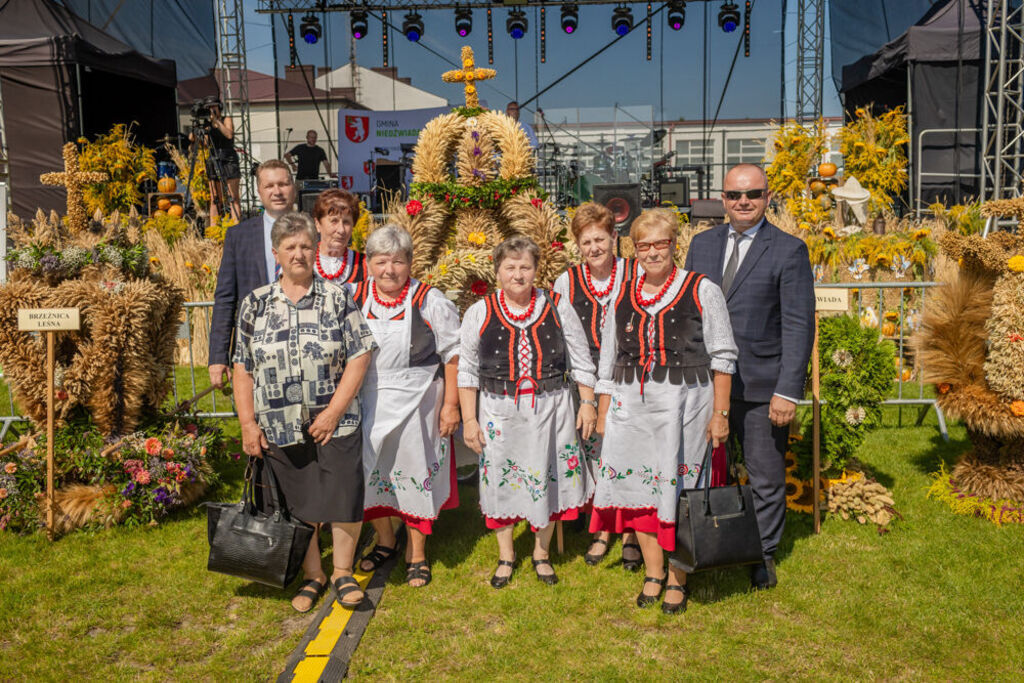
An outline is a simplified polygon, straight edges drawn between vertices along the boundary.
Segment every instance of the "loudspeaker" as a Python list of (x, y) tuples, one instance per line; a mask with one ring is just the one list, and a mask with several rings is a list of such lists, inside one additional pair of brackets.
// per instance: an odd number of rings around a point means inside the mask
[(677, 206), (690, 206), (690, 196), (689, 179), (685, 176), (677, 180), (662, 182), (660, 185), (660, 200), (663, 202), (669, 202)]
[(616, 231), (622, 236), (628, 234), (632, 222), (641, 213), (640, 187), (639, 183), (616, 184), (594, 185), (593, 190), (593, 201), (605, 206), (612, 212)]
[(694, 201), (690, 213), (690, 222), (694, 224), (702, 220), (711, 222), (716, 224), (724, 223), (725, 215), (724, 205), (721, 199), (700, 199)]
[(301, 192), (299, 196), (299, 207), (301, 211), (312, 216), (314, 206), (318, 198), (322, 191), (309, 191), (307, 192)]

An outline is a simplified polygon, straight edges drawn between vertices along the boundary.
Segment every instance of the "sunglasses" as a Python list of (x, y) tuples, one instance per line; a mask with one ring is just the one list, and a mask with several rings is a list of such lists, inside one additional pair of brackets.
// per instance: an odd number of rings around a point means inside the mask
[(660, 251), (668, 248), (671, 244), (673, 240), (671, 238), (654, 241), (655, 242), (640, 242), (636, 243), (635, 248), (637, 253), (644, 253), (653, 248)]
[(764, 188), (757, 189), (752, 189), (744, 191), (728, 190), (724, 191), (723, 194), (727, 200), (733, 201), (737, 201), (744, 196), (751, 200), (761, 199), (768, 190)]

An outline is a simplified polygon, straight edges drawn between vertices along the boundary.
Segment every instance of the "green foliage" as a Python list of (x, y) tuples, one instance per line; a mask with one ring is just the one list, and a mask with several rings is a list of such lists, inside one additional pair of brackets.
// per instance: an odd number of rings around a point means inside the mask
[(109, 133), (99, 136), (92, 142), (80, 137), (77, 142), (81, 145), (79, 156), (80, 166), (83, 171), (100, 171), (108, 174), (108, 180), (87, 186), (83, 195), (90, 215), (98, 211), (107, 216), (114, 211), (127, 211), (142, 202), (142, 195), (138, 187), (145, 179), (156, 181), (156, 169), (154, 151), (144, 146), (135, 144), (130, 128), (123, 124), (116, 124)]
[[(886, 397), (896, 376), (895, 347), (890, 341), (880, 339), (878, 331), (863, 326), (852, 315), (822, 318), (819, 329), (819, 341), (821, 388), (821, 438), (822, 471), (840, 474), (869, 431), (879, 426), (881, 418), (881, 401)], [(804, 438), (794, 445), (798, 464), (797, 473), (803, 479), (810, 479), (813, 423), (809, 419), (803, 427)]]
[(460, 106), (452, 108), (452, 112), (458, 114), (463, 117), (468, 118), (480, 115), (488, 111), (482, 107), (476, 107)]
[(148, 253), (142, 242), (133, 245), (101, 242), (90, 250), (75, 244), (59, 249), (51, 245), (43, 245), (32, 243), (8, 251), (7, 258), (11, 269), (24, 269), (36, 276), (46, 277), (50, 283), (76, 278), (85, 266), (107, 264), (121, 270), (126, 277), (146, 277), (149, 268)]
[(508, 199), (523, 191), (536, 190), (539, 197), (543, 200), (548, 195), (540, 189), (537, 179), (532, 176), (508, 180), (496, 179), (477, 187), (461, 185), (454, 180), (442, 183), (428, 183), (422, 182), (412, 183), (410, 195), (417, 199), (431, 198), (436, 201), (446, 203), (451, 210), (466, 207), (493, 208), (502, 206)]
[[(163, 238), (168, 245), (172, 245), (185, 234), (190, 229), (190, 224), (186, 219), (167, 214), (151, 216), (142, 226), (143, 232), (151, 230), (156, 230)], [(220, 241), (224, 241), (222, 235)]]

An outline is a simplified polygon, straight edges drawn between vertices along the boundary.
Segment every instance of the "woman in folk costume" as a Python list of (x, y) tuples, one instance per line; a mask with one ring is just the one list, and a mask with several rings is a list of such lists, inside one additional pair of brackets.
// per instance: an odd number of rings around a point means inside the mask
[(379, 542), (360, 564), (363, 571), (373, 571), (397, 552), (397, 541), (390, 517), (399, 517), (407, 526), (409, 542), (406, 551), (407, 583), (415, 588), (427, 585), (432, 579), (424, 545), (440, 510), (458, 506), (452, 438), (460, 420), (457, 384), (459, 332), (458, 309), (440, 291), (409, 277), (413, 248), (408, 232), (389, 224), (373, 232), (365, 243), (369, 277), (357, 285), (348, 285), (379, 347), (364, 381), (361, 397), (363, 408), (363, 461), (365, 486), (365, 521), (372, 521)]
[(359, 199), (352, 193), (339, 189), (328, 189), (319, 195), (313, 209), (313, 215), (320, 238), (315, 257), (315, 272), (318, 277), (340, 284), (360, 282), (367, 278), (366, 259), (364, 255), (351, 249), (350, 244), (353, 228), (360, 215)]
[(593, 502), (591, 532), (635, 530), (641, 547), (647, 575), (636, 601), (641, 608), (656, 603), (665, 587), (662, 611), (671, 615), (685, 610), (688, 596), (685, 573), (672, 565), (666, 578), (663, 550), (674, 551), (677, 500), (680, 489), (696, 487), (704, 474), (700, 469), (708, 440), (718, 444), (727, 438), (729, 398), (737, 353), (725, 300), (720, 288), (703, 275), (678, 268), (673, 262), (678, 225), (674, 212), (666, 209), (645, 210), (631, 225), (639, 266), (636, 277), (626, 283), (606, 315), (599, 364), (600, 431), (603, 443)]
[[(592, 359), (596, 367), (599, 359), (601, 332), (610, 303), (616, 299), (624, 281), (631, 279), (636, 266), (635, 261), (615, 257), (616, 238), (612, 211), (598, 203), (588, 202), (578, 206), (571, 223), (571, 231), (584, 262), (571, 268), (557, 278), (552, 289), (556, 293), (567, 298), (578, 314), (586, 332)], [(622, 559), (623, 567), (630, 571), (638, 571), (642, 558), (634, 532), (623, 534)], [(601, 531), (594, 538), (584, 558), (588, 565), (597, 565), (607, 554), (611, 538), (611, 532)], [(590, 473), (596, 474), (601, 448), (600, 436), (595, 433), (582, 444)]]
[[(535, 532), (533, 563), (538, 579), (549, 585), (558, 582), (548, 554), (554, 521), (577, 519), (592, 490), (589, 473), (584, 465), (580, 444), (594, 432), (597, 417), (593, 389), (595, 369), (580, 319), (567, 299), (533, 287), (540, 252), (538, 246), (526, 237), (512, 237), (495, 248), (494, 262), (500, 289), (467, 309), (462, 325), (458, 379), (465, 443), (479, 455), (480, 504), (488, 528), (496, 530), (500, 562), (490, 584), (496, 589), (506, 586), (514, 568), (513, 524), (527, 519)], [(582, 400), (578, 413), (574, 408), (567, 375), (576, 381)]]

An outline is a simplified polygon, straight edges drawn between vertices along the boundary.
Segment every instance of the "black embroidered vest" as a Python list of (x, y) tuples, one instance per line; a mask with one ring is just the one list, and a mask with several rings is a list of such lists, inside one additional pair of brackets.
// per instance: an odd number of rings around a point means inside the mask
[[(588, 288), (586, 282), (586, 275), (583, 264), (578, 264), (567, 271), (569, 282), (569, 299), (581, 321), (587, 335), (592, 359), (596, 367), (599, 361), (601, 338), (601, 304)], [(624, 278), (628, 281), (636, 274), (636, 262), (631, 259), (623, 260), (624, 272), (616, 271), (616, 280)]]
[[(432, 329), (422, 314), (422, 308), (429, 290), (433, 288), (420, 282), (407, 294), (410, 303), (393, 320), (401, 320), (407, 314), (412, 315), (410, 332), (411, 340), (409, 354), (409, 363), (411, 367), (438, 367), (440, 373), (442, 360), (436, 348), (436, 342)], [(354, 292), (353, 297), (357, 305), (362, 309), (368, 297), (372, 296), (370, 283), (365, 280), (357, 283)], [(368, 317), (373, 318), (372, 309)]]
[(653, 316), (654, 327), (653, 344), (648, 343), (647, 328), (652, 318), (635, 299), (637, 281), (635, 277), (624, 283), (615, 304), (617, 351), (613, 379), (617, 382), (630, 383), (645, 375), (645, 368), (651, 372), (650, 379), (661, 382), (667, 380), (673, 384), (705, 382), (710, 378), (710, 357), (703, 342), (702, 309), (697, 292), (699, 283), (706, 276), (689, 271), (682, 286), (669, 304)]
[[(530, 371), (524, 376), (520, 371), (519, 355), (520, 343), (520, 329), (507, 320), (502, 310), (497, 293), (492, 293), (485, 299), (486, 311), (485, 321), (480, 330), (479, 361), (479, 374), (482, 388), (493, 393), (515, 395), (518, 386), (523, 390), (533, 388), (538, 394), (563, 387), (566, 383), (567, 361), (567, 351), (560, 323), (553, 308), (558, 299), (558, 294), (539, 291), (536, 305), (543, 307), (535, 322), (525, 329), (532, 356)], [(533, 380), (519, 381), (525, 376)]]

